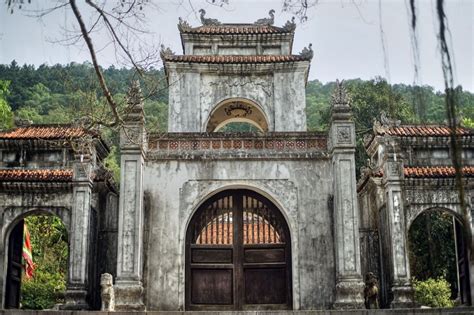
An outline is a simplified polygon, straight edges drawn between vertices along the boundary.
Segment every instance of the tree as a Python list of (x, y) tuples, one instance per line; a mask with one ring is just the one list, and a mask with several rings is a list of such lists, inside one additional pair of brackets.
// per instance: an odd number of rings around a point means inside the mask
[[(94, 71), (103, 96), (99, 101), (104, 101), (108, 108), (108, 115), (91, 115), (85, 124), (88, 129), (98, 125), (102, 125), (110, 127), (123, 127), (123, 117), (128, 111), (125, 102), (121, 104), (115, 100), (105, 78), (103, 70), (99, 63), (92, 34), (101, 28), (105, 29), (111, 42), (116, 49), (116, 54), (132, 66), (141, 77), (145, 69), (155, 62), (157, 55), (156, 49), (152, 51), (141, 49), (137, 50), (145, 53), (138, 57), (133, 55), (131, 38), (138, 38), (137, 34), (144, 33), (143, 25), (144, 19), (143, 7), (150, 4), (148, 0), (120, 0), (111, 5), (111, 1), (101, 1), (85, 0), (86, 8), (79, 6), (76, 0), (67, 0), (45, 8), (37, 13), (36, 17), (42, 17), (64, 7), (70, 7), (79, 27), (79, 32), (70, 31), (70, 36), (65, 39), (65, 43), (75, 43), (83, 39), (89, 52)], [(23, 9), (24, 0), (8, 0), (6, 3), (12, 14), (17, 9)], [(95, 14), (95, 19), (87, 24), (82, 14), (87, 8)]]
[(11, 109), (6, 100), (6, 98), (9, 92), (8, 88), (10, 83), (11, 82), (7, 81), (0, 80), (0, 130), (11, 128), (13, 125), (13, 114)]
[(33, 278), (29, 279), (22, 277), (21, 300), (22, 308), (33, 309), (44, 309), (51, 308), (58, 303), (63, 302), (64, 294), (66, 287), (66, 279), (68, 252), (68, 233), (60, 218), (53, 216), (30, 216), (25, 219), (25, 223), (30, 231), (33, 254), (33, 260), (36, 266)]

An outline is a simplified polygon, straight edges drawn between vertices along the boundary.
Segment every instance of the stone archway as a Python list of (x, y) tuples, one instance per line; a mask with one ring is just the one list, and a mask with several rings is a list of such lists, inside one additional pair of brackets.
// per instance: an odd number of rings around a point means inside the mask
[(213, 132), (218, 130), (230, 123), (238, 122), (247, 123), (257, 128), (262, 132), (267, 132), (269, 128), (268, 120), (264, 112), (258, 104), (248, 99), (240, 98), (232, 98), (220, 102), (213, 110), (209, 116), (206, 125), (206, 132)]
[(459, 214), (452, 210), (440, 207), (432, 207), (419, 212), (411, 221), (407, 229), (410, 261), (410, 270), (411, 276), (421, 280), (443, 277), (450, 283), (452, 292), (452, 298), (457, 299), (464, 305), (471, 305), (469, 258), (466, 243), (464, 229), (467, 228), (462, 218)]
[(244, 189), (229, 189), (214, 195), (201, 205), (192, 218), (186, 233), (186, 310), (214, 310), (271, 309), (292, 309), (291, 255), (291, 241), (288, 225), (276, 206), (263, 196), (252, 191)]
[[(66, 287), (67, 272), (63, 271), (69, 269), (69, 212), (67, 208), (30, 208), (13, 207), (4, 211), (9, 214), (2, 219), (5, 224), (3, 231), (4, 265), (3, 272), (4, 272), (3, 299), (3, 306), (5, 309), (20, 308), (20, 293), (23, 283), (23, 276), (25, 272), (23, 265), (23, 258), (27, 221), (29, 221), (28, 228), (31, 232), (32, 240), (34, 235), (42, 235), (43, 232), (48, 231), (46, 235), (52, 235), (50, 231), (57, 231), (53, 234), (63, 235), (60, 239), (55, 239), (54, 246), (48, 247), (48, 250), (40, 250), (41, 246), (32, 248), (33, 253), (39, 250), (44, 254), (39, 256), (33, 255), (33, 260), (35, 267), (43, 267), (43, 264), (35, 259), (38, 257), (49, 256), (53, 255), (55, 261), (62, 262), (58, 266), (62, 266), (58, 272), (63, 273), (64, 287)], [(24, 306), (36, 309), (38, 305), (35, 299), (28, 299), (21, 302)], [(29, 290), (27, 296), (34, 296), (36, 291)], [(41, 229), (36, 228), (36, 234), (29, 228), (34, 227), (42, 226)], [(52, 270), (42, 271), (42, 278)], [(39, 238), (40, 245), (43, 238)], [(46, 301), (42, 300), (41, 305)], [(49, 259), (43, 261), (53, 261)], [(52, 302), (51, 306), (56, 303)], [(33, 280), (37, 278), (33, 276)]]

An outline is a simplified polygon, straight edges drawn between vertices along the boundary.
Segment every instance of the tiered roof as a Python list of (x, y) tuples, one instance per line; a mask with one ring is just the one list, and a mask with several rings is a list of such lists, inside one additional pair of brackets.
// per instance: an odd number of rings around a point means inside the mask
[(219, 64), (256, 64), (273, 63), (286, 62), (309, 61), (312, 59), (307, 56), (297, 55), (164, 55), (163, 60), (165, 61), (187, 63), (196, 63)]
[(86, 135), (91, 133), (83, 128), (75, 127), (69, 125), (30, 125), (32, 126), (19, 127), (8, 131), (0, 132), (0, 139), (46, 139), (48, 140), (59, 139), (78, 138)]
[[(412, 167), (404, 166), (404, 176), (410, 178), (451, 178), (455, 177), (456, 173), (455, 168), (451, 166), (439, 166), (417, 167)], [(474, 177), (474, 166), (466, 166), (462, 168), (462, 173), (463, 177)]]
[(234, 35), (265, 34), (293, 34), (295, 29), (292, 27), (277, 27), (270, 25), (241, 24), (230, 24), (208, 25), (204, 25), (197, 27), (191, 27), (188, 25), (184, 25), (182, 23), (178, 25), (181, 34), (200, 34), (223, 35)]
[(29, 182), (68, 182), (72, 181), (73, 175), (73, 171), (68, 169), (0, 169), (0, 182), (16, 181)]
[[(403, 125), (399, 126), (395, 126), (387, 128), (386, 130), (382, 129), (377, 130), (377, 135), (383, 135), (385, 134), (393, 136), (410, 137), (421, 137), (425, 136), (434, 137), (443, 137), (450, 136), (452, 132), (452, 128), (447, 126), (439, 125)], [(457, 127), (455, 130), (456, 135), (462, 136), (467, 135), (472, 135), (474, 130), (470, 129), (461, 127)]]

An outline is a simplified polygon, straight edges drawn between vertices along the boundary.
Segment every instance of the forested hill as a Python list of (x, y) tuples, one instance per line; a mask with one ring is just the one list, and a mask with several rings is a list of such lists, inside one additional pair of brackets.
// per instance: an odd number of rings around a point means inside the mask
[[(15, 118), (30, 120), (36, 123), (63, 123), (72, 122), (83, 116), (107, 115), (107, 110), (93, 69), (90, 63), (48, 66), (43, 65), (36, 68), (30, 65), (19, 66), (15, 61), (8, 65), (0, 65), (0, 106), (3, 98), (11, 108)], [(385, 111), (388, 115), (405, 123), (443, 123), (445, 119), (444, 95), (428, 86), (418, 87), (401, 84), (391, 85), (381, 78), (377, 78), (370, 80), (353, 79), (345, 81), (351, 97), (358, 142), (356, 161), (358, 170), (366, 159), (365, 152), (362, 146), (363, 135), (372, 130), (373, 119), (379, 116), (381, 111)], [(147, 129), (151, 131), (166, 131), (167, 127), (168, 93), (164, 70), (149, 70), (140, 80), (145, 97), (145, 109)], [(326, 130), (329, 124), (331, 96), (335, 83), (331, 82), (324, 84), (317, 80), (308, 82), (306, 90), (307, 112), (307, 124), (309, 130)], [(108, 85), (116, 100), (123, 101), (130, 82), (138, 77), (133, 70), (110, 67), (103, 70)], [(474, 128), (474, 94), (464, 91), (459, 86), (457, 95), (460, 112), (464, 125)], [(118, 157), (116, 147), (118, 143), (118, 132), (107, 130), (103, 134), (112, 145), (111, 168), (117, 173)], [(0, 129), (10, 127), (12, 119), (5, 119), (4, 111), (0, 110)]]
[[(73, 121), (87, 107), (92, 107), (100, 102), (101, 95), (93, 69), (90, 63), (47, 66), (43, 65), (36, 68), (30, 65), (19, 66), (14, 60), (10, 65), (0, 65), (0, 80), (10, 82), (6, 99), (17, 118), (28, 119), (38, 123), (56, 123)], [(381, 78), (366, 81), (358, 79), (348, 80), (346, 84), (350, 92), (358, 131), (362, 133), (370, 128), (374, 118), (382, 110), (404, 122), (442, 123), (445, 118), (444, 95), (428, 86), (418, 87), (401, 84), (390, 85)], [(142, 84), (145, 93), (148, 97), (145, 106), (148, 127), (157, 130), (166, 130), (167, 104), (168, 93), (163, 69), (148, 71)], [(324, 84), (317, 80), (308, 82), (306, 91), (308, 124), (309, 130), (323, 130), (328, 126), (330, 97), (334, 86), (334, 81)], [(110, 89), (117, 99), (123, 98), (130, 82), (137, 77), (132, 70), (111, 67), (103, 70)], [(459, 89), (459, 102), (463, 117), (468, 124), (474, 119), (474, 94)]]

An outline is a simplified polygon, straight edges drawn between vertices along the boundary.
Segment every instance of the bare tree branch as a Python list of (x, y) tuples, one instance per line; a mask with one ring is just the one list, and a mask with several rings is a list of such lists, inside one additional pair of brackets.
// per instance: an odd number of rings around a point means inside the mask
[(122, 123), (122, 120), (117, 110), (118, 107), (109, 90), (107, 86), (106, 82), (99, 65), (97, 59), (93, 44), (76, 3), (76, 0), (70, 0), (69, 2), (71, 6), (73, 12), (79, 24), (82, 35), (85, 41), (90, 53), (94, 69), (105, 97), (114, 117), (114, 121), (110, 124), (105, 125), (112, 127)]

